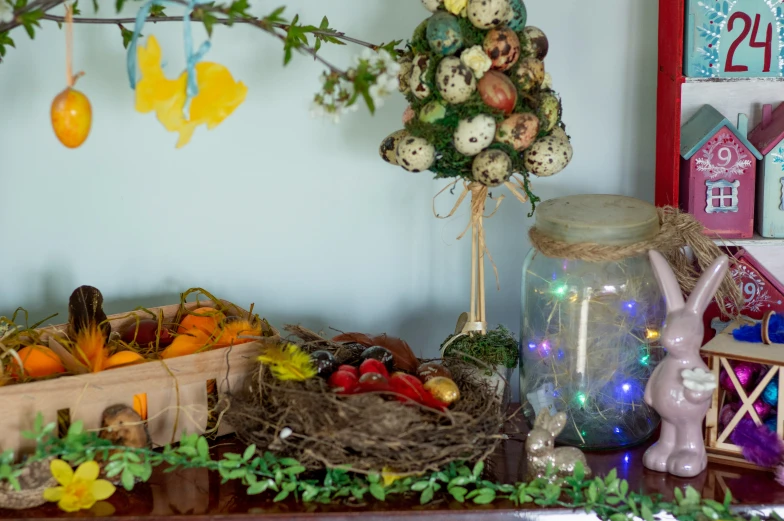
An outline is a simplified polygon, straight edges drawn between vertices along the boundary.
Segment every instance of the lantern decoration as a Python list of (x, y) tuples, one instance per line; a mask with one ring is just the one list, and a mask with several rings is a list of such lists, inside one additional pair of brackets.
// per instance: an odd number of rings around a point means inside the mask
[(423, 0), (423, 4), (432, 14), (417, 27), (408, 45), (408, 52), (400, 58), (399, 89), (410, 103), (403, 117), (404, 128), (391, 134), (381, 142), (380, 155), (385, 161), (411, 172), (431, 171), (438, 178), (453, 178), (453, 184), (463, 181), (464, 189), (457, 206), (471, 193), (472, 270), (472, 311), (466, 324), (467, 331), (486, 331), (484, 312), (484, 256), (488, 255), (481, 223), (489, 188), (504, 186), (521, 202), (538, 202), (529, 186), (529, 174), (546, 178), (563, 170), (572, 158), (572, 147), (561, 120), (561, 100), (553, 90), (543, 62), (549, 50), (548, 39), (540, 29), (526, 25), (527, 13), (523, 0)]

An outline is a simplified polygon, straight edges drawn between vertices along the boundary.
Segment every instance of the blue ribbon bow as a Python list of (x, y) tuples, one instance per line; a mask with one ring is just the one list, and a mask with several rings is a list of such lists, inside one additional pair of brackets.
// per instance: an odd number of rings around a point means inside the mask
[[(187, 79), (186, 101), (185, 105), (186, 109), (191, 98), (199, 93), (196, 79), (195, 66), (211, 48), (211, 43), (208, 39), (202, 43), (196, 52), (193, 51), (192, 33), (190, 16), (197, 5), (208, 3), (212, 0), (190, 0), (185, 8), (183, 24)], [(167, 6), (180, 6), (181, 4), (168, 0), (150, 0), (141, 7), (136, 18), (134, 32), (127, 51), (127, 69), (131, 88), (135, 89), (137, 81), (137, 41), (143, 26), (151, 10), (154, 5)]]

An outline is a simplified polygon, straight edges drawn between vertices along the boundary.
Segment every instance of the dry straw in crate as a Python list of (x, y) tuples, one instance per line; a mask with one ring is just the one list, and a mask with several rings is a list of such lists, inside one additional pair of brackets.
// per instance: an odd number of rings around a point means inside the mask
[[(67, 412), (71, 422), (82, 420), (86, 429), (100, 429), (102, 412), (108, 407), (117, 404), (132, 406), (134, 395), (146, 395), (148, 426), (153, 443), (159, 445), (177, 442), (184, 433), (206, 433), (210, 411), (208, 404), (208, 387), (214, 382), (221, 393), (240, 386), (250, 372), (256, 369), (259, 343), (252, 342), (231, 347), (95, 373), (74, 375), (40, 381), (0, 387), (3, 419), (0, 423), (0, 452), (7, 450), (24, 451), (33, 448), (34, 441), (23, 438), (21, 433), (32, 429), (37, 414), (41, 412), (45, 423), (57, 421), (59, 413)], [(108, 320), (114, 331), (122, 331), (140, 318), (149, 318), (149, 312), (162, 317), (163, 323), (175, 323), (182, 313), (181, 304), (109, 316)], [(225, 301), (206, 302), (225, 310), (229, 316), (248, 316), (248, 312)], [(62, 335), (66, 329), (65, 324), (40, 330), (42, 339), (54, 347), (54, 333)], [(221, 421), (218, 425), (218, 435), (234, 432), (229, 423)], [(278, 334), (263, 320), (263, 334), (273, 336)], [(183, 304), (186, 311), (206, 304), (202, 301)]]
[[(274, 378), (266, 367), (258, 364), (250, 384), (242, 392), (228, 397), (230, 405), (224, 416), (244, 442), (266, 448), (279, 454), (295, 458), (310, 469), (332, 468), (346, 466), (359, 473), (380, 472), (386, 468), (403, 475), (437, 470), (454, 461), (476, 461), (491, 454), (502, 439), (501, 430), (505, 419), (496, 390), (485, 379), (477, 378), (474, 367), (452, 359), (445, 362), (461, 392), (461, 399), (445, 412), (383, 398), (383, 393), (371, 393), (349, 396), (337, 396), (322, 378), (314, 378), (304, 382), (280, 381)], [(310, 352), (321, 349), (333, 352), (339, 363), (356, 363), (364, 346), (334, 343), (302, 328), (290, 326), (286, 328), (304, 341), (304, 349)]]

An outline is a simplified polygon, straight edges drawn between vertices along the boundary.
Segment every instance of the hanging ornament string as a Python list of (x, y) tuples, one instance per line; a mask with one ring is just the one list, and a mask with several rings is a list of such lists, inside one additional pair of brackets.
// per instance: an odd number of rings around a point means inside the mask
[[(196, 6), (207, 3), (211, 0), (188, 0), (183, 17), (183, 37), (185, 52), (187, 79), (187, 87), (185, 107), (186, 117), (190, 99), (198, 94), (198, 90), (195, 66), (210, 49), (212, 43), (208, 40), (204, 41), (194, 53), (193, 46), (192, 29), (190, 17)], [(182, 4), (169, 0), (150, 0), (140, 8), (136, 18), (134, 31), (127, 52), (127, 67), (130, 85), (132, 89), (136, 89), (137, 77), (137, 41), (145, 22), (148, 17), (153, 6), (181, 6)]]
[(66, 84), (69, 88), (74, 86), (78, 78), (85, 74), (81, 71), (74, 75), (73, 72), (73, 6), (69, 3), (65, 3), (65, 26), (66, 48)]

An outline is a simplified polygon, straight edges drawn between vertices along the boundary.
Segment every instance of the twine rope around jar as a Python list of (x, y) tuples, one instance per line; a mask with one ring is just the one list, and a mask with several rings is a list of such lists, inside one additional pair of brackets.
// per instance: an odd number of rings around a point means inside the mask
[[(691, 215), (671, 206), (657, 208), (660, 224), (660, 232), (650, 240), (624, 245), (609, 245), (587, 242), (569, 243), (555, 239), (533, 227), (529, 231), (529, 237), (532, 244), (537, 250), (548, 257), (593, 262), (616, 262), (627, 258), (646, 254), (651, 250), (659, 251), (665, 257), (672, 268), (683, 292), (687, 295), (692, 292), (700, 275), (722, 252), (712, 239), (703, 234), (704, 226)], [(732, 302), (733, 316), (737, 314), (742, 307), (742, 298), (740, 287), (734, 282), (729, 269), (716, 294), (715, 300), (719, 305), (722, 313), (726, 314), (726, 309), (723, 303), (727, 301)], [(698, 271), (684, 250), (686, 246), (690, 247), (699, 267)], [(734, 266), (736, 262), (730, 255), (730, 265)]]

